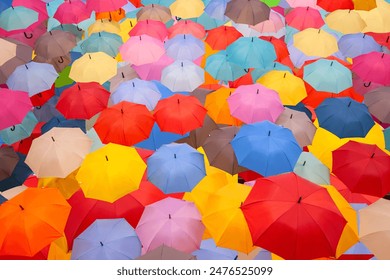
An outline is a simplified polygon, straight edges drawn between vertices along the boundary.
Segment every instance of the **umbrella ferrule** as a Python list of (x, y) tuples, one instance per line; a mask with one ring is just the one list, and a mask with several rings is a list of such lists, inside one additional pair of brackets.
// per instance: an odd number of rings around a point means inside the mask
[(348, 103), (348, 107), (350, 107), (352, 102), (351, 101)]
[(81, 90), (79, 83), (78, 85), (78, 89)]
[(254, 37), (252, 37), (251, 40), (252, 43), (254, 41)]
[(331, 67), (333, 64), (333, 60), (330, 65)]
[(135, 87), (135, 83), (133, 82), (132, 81), (132, 86)]
[(284, 73), (283, 79), (284, 78), (286, 78), (286, 74), (288, 73)]
[(259, 94), (259, 90), (258, 88), (256, 94)]
[(142, 41), (142, 36), (139, 36), (139, 40)]
[(181, 63), (181, 67), (183, 67), (184, 66), (182, 61)]
[(303, 166), (305, 166), (306, 162), (305, 160), (303, 163)]
[(169, 214), (169, 219), (171, 219), (171, 214)]
[(302, 196), (300, 196), (298, 200), (299, 205), (300, 204), (302, 199)]
[(383, 58), (385, 54), (383, 51), (381, 58)]
[(107, 162), (108, 160), (109, 162), (107, 154), (105, 157)]
[(375, 155), (375, 154), (374, 152), (371, 156), (372, 159)]
[(52, 35), (52, 31), (49, 31), (49, 34)]
[(28, 64), (25, 64), (25, 68), (28, 70), (29, 69), (27, 65)]
[(177, 158), (176, 154), (174, 154), (174, 158)]
[(24, 210), (24, 207), (23, 206), (19, 204), (20, 209), (23, 210)]
[(186, 39), (186, 34), (185, 35), (184, 33), (183, 38)]
[(51, 137), (52, 141), (55, 142), (55, 141), (54, 137)]
[(124, 80), (125, 77), (123, 72), (121, 72), (122, 77)]
[(100, 245), (103, 246), (104, 246), (103, 242), (100, 241)]
[(320, 28), (318, 31), (318, 34), (320, 34), (321, 30)]
[(101, 37), (101, 32), (98, 33), (99, 37)]
[(390, 35), (389, 35), (386, 40), (386, 43), (388, 43), (390, 38)]
[(291, 114), (290, 117), (291, 120), (293, 118), (293, 114)]
[(130, 26), (133, 27), (133, 24), (131, 20), (130, 21)]
[(88, 55), (90, 60), (91, 59), (92, 59), (90, 54)]
[(121, 114), (124, 114), (124, 112), (122, 108), (121, 110)]
[(271, 135), (271, 131), (269, 131), (268, 134), (269, 137)]

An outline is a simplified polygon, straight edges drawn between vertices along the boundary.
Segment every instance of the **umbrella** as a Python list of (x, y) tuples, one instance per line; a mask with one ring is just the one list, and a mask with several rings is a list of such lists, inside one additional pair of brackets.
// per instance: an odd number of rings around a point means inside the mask
[(91, 34), (80, 46), (83, 53), (103, 52), (112, 57), (116, 57), (119, 52), (119, 48), (123, 43), (122, 38), (118, 35), (113, 33), (103, 32), (99, 32)]
[(205, 166), (203, 155), (187, 144), (172, 143), (163, 145), (152, 155), (148, 158), (147, 162), (148, 166), (147, 173), (148, 180), (154, 184), (166, 194), (173, 193), (191, 191), (200, 180), (206, 175)]
[(76, 45), (76, 36), (69, 32), (64, 31), (60, 30), (54, 30), (45, 33), (39, 37), (36, 41), (34, 50), (37, 55), (49, 59), (64, 56), (70, 52)]
[(33, 256), (56, 239), (63, 235), (65, 226), (70, 210), (70, 206), (62, 196), (57, 189), (43, 189), (29, 188), (1, 205), (0, 220), (0, 242), (1, 246), (0, 255), (10, 255)]
[(68, 200), (72, 195), (80, 189), (79, 183), (78, 182), (75, 177), (78, 171), (78, 169), (77, 169), (71, 173), (65, 178), (50, 177), (48, 178), (39, 178), (37, 184), (36, 188), (57, 188), (61, 193), (64, 197), (64, 198)]
[(137, 74), (138, 74), (141, 79), (155, 82), (161, 80), (162, 72), (164, 68), (165, 68), (174, 62), (174, 59), (173, 59), (166, 54), (163, 54), (158, 61), (152, 63), (135, 66), (137, 65), (132, 66), (136, 73)]
[(0, 131), (4, 129), (8, 128), (21, 123), (27, 114), (32, 108), (32, 105), (28, 95), (26, 92), (20, 91), (11, 90), (3, 88), (0, 88), (0, 104), (6, 105), (8, 106), (0, 106)]
[(354, 4), (352, 0), (343, 0), (339, 1), (336, 3), (329, 2), (324, 0), (317, 0), (317, 5), (327, 11), (330, 12), (341, 9), (349, 10), (353, 10), (354, 8)]
[[(326, 189), (315, 184), (292, 173), (288, 173), (270, 177), (258, 179), (256, 183), (241, 208), (248, 223), (252, 238), (254, 244), (276, 254), (285, 259), (313, 259), (323, 257), (335, 256), (338, 242), (347, 222), (342, 215)], [(258, 223), (260, 218), (262, 222)]]
[(71, 62), (71, 57), (69, 53), (67, 54), (62, 56), (50, 58), (46, 58), (41, 56), (35, 56), (33, 60), (35, 62), (44, 63), (52, 64), (57, 72), (62, 72)]
[(38, 121), (32, 111), (30, 111), (25, 117), (21, 123), (0, 131), (0, 137), (4, 143), (10, 145), (15, 143), (30, 136), (35, 126), (37, 125)]
[(11, 176), (19, 160), (18, 156), (12, 147), (8, 147), (4, 146), (6, 147), (0, 147), (0, 181), (1, 181)]
[(211, 239), (206, 239), (201, 241), (200, 248), (192, 253), (195, 257), (196, 255), (197, 260), (235, 260), (237, 257), (237, 252), (233, 250), (221, 247), (219, 247), (215, 244), (214, 240), (210, 238)]
[(80, 0), (73, 0), (69, 1), (66, 1), (61, 4), (57, 9), (53, 17), (63, 24), (78, 24), (83, 21), (89, 18), (90, 17), (90, 13), (86, 7), (85, 3)]
[(70, 119), (89, 119), (96, 115), (107, 107), (108, 101), (110, 94), (103, 86), (96, 82), (91, 82), (87, 83), (76, 83), (63, 91), (57, 103), (56, 108), (65, 118)]
[(326, 15), (325, 20), (328, 27), (334, 30), (344, 34), (354, 34), (359, 33), (363, 31), (367, 25), (358, 12), (354, 10), (336, 10)]
[(168, 32), (167, 28), (163, 22), (155, 20), (151, 20), (147, 19), (148, 20), (144, 20), (138, 21), (136, 25), (131, 30), (129, 33), (130, 36), (135, 36), (148, 35), (155, 38), (161, 40), (159, 41), (164, 41), (167, 37), (168, 36)]
[(374, 51), (366, 54), (363, 54), (354, 58), (352, 67), (352, 71), (358, 75), (361, 78), (366, 81), (377, 83), (384, 85), (390, 85), (390, 71), (387, 66), (390, 62), (390, 54), (383, 53)]
[(330, 178), (330, 169), (326, 166), (317, 158), (310, 152), (302, 152), (298, 159), (296, 164), (293, 170), (293, 172), (301, 177), (314, 183), (320, 185), (331, 185)]
[(288, 108), (285, 108), (282, 114), (278, 118), (275, 123), (291, 130), (295, 138), (300, 146), (303, 147), (310, 145), (316, 132), (316, 128), (306, 114), (302, 112)]
[(6, 83), (9, 88), (13, 90), (18, 90), (28, 92), (29, 96), (32, 96), (43, 91), (50, 89), (58, 76), (58, 74), (55, 69), (51, 64), (45, 63), (39, 63), (31, 61), (23, 65), (18, 66), (14, 71), (8, 78)]
[(190, 34), (179, 34), (165, 42), (165, 46), (166, 54), (172, 58), (176, 60), (189, 60), (193, 61), (197, 59), (205, 54), (205, 49), (204, 42)]
[(9, 177), (5, 179), (0, 181), (0, 192), (3, 192), (3, 196), (9, 199), (4, 193), (4, 191), (12, 189), (23, 184), (25, 181), (32, 173), (31, 169), (28, 166), (24, 161), (26, 157), (26, 156), (20, 153), (17, 153), (19, 160), (12, 173)]
[(140, 256), (141, 252), (141, 243), (133, 228), (123, 217), (118, 219), (98, 219), (85, 230), (74, 240), (71, 259), (74, 260), (131, 260)]
[(346, 57), (354, 58), (358, 56), (372, 52), (379, 52), (382, 50), (381, 45), (377, 43), (373, 37), (368, 35), (365, 33), (357, 33), (355, 34), (347, 34), (342, 36), (338, 41), (338, 47), (342, 54)]
[(137, 258), (137, 260), (190, 260), (196, 260), (196, 257), (190, 254), (185, 253), (181, 251), (179, 251), (171, 247), (167, 246), (163, 244), (155, 249), (152, 250), (148, 252)]
[(348, 142), (332, 152), (333, 158), (333, 165), (332, 172), (353, 192), (366, 194), (379, 197), (383, 197), (390, 192), (390, 156), (384, 151), (376, 145), (360, 143), (353, 141), (348, 141)]
[(114, 143), (127, 146), (131, 146), (139, 142), (148, 138), (152, 129), (154, 122), (154, 118), (148, 110), (145, 105), (137, 104), (131, 102), (123, 101), (102, 111), (97, 120), (94, 126), (95, 130), (104, 144), (110, 143)]
[(244, 68), (231, 62), (228, 55), (225, 51), (221, 51), (206, 58), (206, 62), (205, 69), (214, 79), (224, 81), (233, 81), (245, 75), (248, 72)]
[(204, 10), (204, 12), (212, 18), (223, 21), (225, 21), (229, 19), (225, 16), (225, 12), (227, 4), (230, 0), (212, 0), (210, 1), (209, 1)]
[(364, 95), (364, 102), (367, 106), (370, 113), (382, 122), (385, 123), (390, 123), (390, 112), (388, 108), (390, 108), (390, 103), (389, 105), (390, 99), (390, 87), (381, 87), (369, 92)]
[(202, 25), (191, 20), (181, 20), (176, 23), (169, 28), (168, 31), (169, 35), (168, 38), (170, 39), (174, 37), (179, 34), (190, 34), (199, 39), (203, 39), (205, 37), (206, 33), (205, 29)]
[(309, 28), (321, 28), (325, 23), (321, 15), (320, 11), (316, 9), (309, 6), (305, 7), (296, 7), (287, 13), (286, 17), (285, 18), (288, 25), (298, 30), (303, 30)]
[(123, 82), (134, 79), (135, 78), (139, 78), (138, 74), (137, 73), (132, 66), (128, 65), (124, 65), (126, 66), (119, 67), (117, 70), (117, 74), (109, 80), (110, 84), (110, 92), (114, 92), (122, 82)]
[(204, 69), (199, 66), (193, 62), (188, 60), (177, 60), (162, 70), (161, 80), (162, 84), (169, 88), (171, 91), (177, 92), (181, 91), (190, 92), (194, 90), (201, 85), (204, 81)]
[(185, 18), (183, 19), (198, 17), (203, 13), (205, 6), (202, 0), (193, 0), (189, 2), (186, 0), (176, 0), (176, 1), (172, 3), (169, 7), (173, 16), (175, 16), (179, 18)]
[(127, 4), (127, 0), (87, 0), (86, 3), (86, 8), (90, 11), (102, 12), (113, 11), (118, 9)]
[(285, 19), (284, 16), (277, 12), (271, 9), (270, 11), (269, 18), (268, 20), (264, 21), (253, 26), (250, 27), (257, 31), (263, 36), (273, 36), (277, 38), (280, 38), (286, 35), (285, 23)]
[(78, 128), (53, 128), (41, 136), (33, 140), (32, 144), (25, 161), (28, 166), (33, 170), (37, 177), (41, 178), (48, 177), (55, 177), (64, 178), (66, 177), (80, 166), (84, 158), (88, 154), (92, 141)]
[(136, 15), (137, 17), (137, 21), (146, 20), (148, 19), (153, 20), (160, 21), (164, 23), (166, 23), (172, 19), (171, 11), (168, 7), (156, 4), (148, 4), (150, 5), (146, 5), (139, 10)]
[(120, 35), (121, 33), (121, 28), (119, 24), (119, 23), (116, 22), (109, 19), (99, 19), (101, 20), (96, 20), (93, 24), (89, 25), (88, 30), (88, 34), (91, 35), (95, 33), (104, 32), (112, 33), (115, 34)]
[(202, 223), (200, 214), (193, 203), (169, 197), (144, 207), (145, 209), (136, 228), (136, 232), (143, 246), (142, 252), (145, 253), (155, 249), (164, 244), (175, 249), (186, 253), (190, 253), (199, 248), (205, 227)]
[(225, 14), (229, 18), (236, 23), (240, 23), (252, 25), (255, 25), (261, 22), (265, 21), (269, 19), (270, 12), (270, 8), (264, 3), (256, 0), (232, 0), (227, 3)]
[(256, 123), (242, 126), (242, 127), (231, 143), (235, 152), (239, 165), (252, 170), (264, 176), (274, 175), (286, 172), (292, 171), (302, 151), (295, 139), (292, 133), (289, 129), (278, 126), (268, 121), (263, 121)]
[(370, 130), (374, 126), (374, 121), (371, 116), (366, 105), (358, 102), (348, 97), (341, 98), (326, 98), (315, 110), (319, 122), (319, 126), (326, 129), (341, 138), (354, 137), (365, 137)]
[(312, 86), (315, 90), (329, 92), (339, 93), (351, 87), (352, 87), (352, 74), (350, 70), (337, 61), (333, 60), (323, 59), (318, 60), (309, 64), (304, 67), (304, 75), (303, 79)]
[(201, 104), (194, 96), (187, 96), (180, 94), (175, 94), (170, 97), (160, 100), (155, 108), (154, 112), (154, 116), (157, 123), (162, 131), (176, 133), (183, 135), (190, 131), (195, 129), (201, 127), (204, 121), (207, 111)]
[(38, 12), (33, 10), (34, 9), (27, 8), (23, 6), (14, 6), (16, 7), (11, 6), (0, 13), (0, 28), (9, 31), (18, 30), (22, 30), (27, 28), (33, 24), (38, 21)]
[(54, 117), (53, 117), (44, 124), (41, 128), (42, 135), (44, 133), (45, 133), (55, 127), (60, 128), (79, 128), (83, 131), (82, 132), (86, 133), (86, 124), (85, 120), (77, 119), (72, 119), (70, 120), (66, 119), (62, 116), (56, 116)]
[(308, 28), (304, 30), (297, 33), (293, 35), (294, 46), (308, 56), (312, 56), (327, 57), (337, 52), (338, 50), (337, 39), (332, 35), (322, 29)]
[(129, 193), (139, 188), (141, 180), (146, 168), (146, 165), (134, 148), (111, 143), (87, 155), (84, 160), (76, 177), (80, 184), (80, 186), (87, 198), (92, 198), (106, 201), (111, 203), (119, 199)]
[(227, 98), (231, 114), (231, 115), (248, 124), (266, 120), (274, 122), (284, 110), (281, 100), (277, 92), (266, 87), (260, 84), (254, 84), (252, 85), (242, 85), (237, 88), (232, 95)]
[(210, 30), (207, 33), (207, 37), (205, 38), (205, 42), (214, 50), (223, 50), (225, 49), (231, 44), (243, 35), (239, 32), (233, 27), (224, 25)]

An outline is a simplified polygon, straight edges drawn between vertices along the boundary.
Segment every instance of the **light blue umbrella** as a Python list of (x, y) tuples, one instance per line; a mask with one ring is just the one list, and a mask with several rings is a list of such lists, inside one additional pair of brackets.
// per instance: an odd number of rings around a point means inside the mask
[(268, 121), (263, 121), (256, 123), (243, 125), (238, 133), (231, 142), (231, 144), (236, 155), (239, 165), (252, 170), (264, 176), (270, 176), (292, 171), (302, 151), (301, 148), (292, 134), (291, 130), (277, 125)]
[(386, 150), (390, 151), (390, 127), (388, 128), (387, 128), (383, 131), (384, 133), (385, 142), (385, 146)]
[(205, 51), (205, 46), (203, 41), (197, 38), (190, 34), (179, 34), (167, 41), (166, 41), (164, 46), (166, 51), (167, 55), (176, 60), (189, 60), (193, 61), (204, 55)]
[(19, 124), (3, 130), (0, 130), (0, 137), (5, 144), (11, 145), (21, 140), (29, 137), (34, 129), (38, 122), (37, 118), (35, 116), (31, 110), (25, 117), (21, 123)]
[(326, 166), (317, 158), (310, 152), (302, 152), (298, 159), (293, 171), (298, 175), (316, 184), (321, 185), (330, 185), (330, 169)]
[(200, 249), (193, 252), (192, 251), (192, 255), (196, 256), (198, 261), (199, 260), (233, 260), (237, 259), (238, 256), (237, 251), (217, 246), (212, 238), (203, 240), (202, 241), (200, 245)]
[(43, 1), (45, 2), (49, 2), (46, 5), (46, 9), (49, 17), (53, 17), (58, 8), (61, 4), (65, 2), (64, 0), (53, 0), (49, 1)]
[(354, 34), (347, 34), (342, 36), (338, 41), (338, 45), (339, 49), (344, 56), (347, 57), (353, 58), (360, 55), (365, 54), (372, 52), (381, 52), (382, 50), (381, 46), (375, 41), (373, 37), (363, 33), (358, 33)]
[(337, 61), (336, 60), (322, 59), (321, 59), (309, 64), (304, 67), (304, 75), (303, 77), (304, 81), (311, 85), (315, 90), (335, 93), (339, 93), (351, 87), (352, 87), (352, 72), (346, 67)]
[(153, 155), (148, 158), (147, 163), (148, 166), (147, 173), (148, 180), (154, 184), (165, 193), (190, 192), (206, 174), (205, 169), (204, 156), (199, 152), (187, 144), (182, 144), (172, 143), (161, 146)]
[(1, 28), (7, 31), (20, 30), (25, 29), (34, 23), (37, 22), (39, 14), (35, 11), (31, 9), (27, 8), (23, 6), (17, 6), (15, 7), (11, 6), (0, 13), (0, 28)]
[(176, 60), (171, 64), (166, 67), (162, 70), (161, 83), (172, 91), (175, 92), (190, 92), (194, 90), (204, 83), (205, 78), (204, 75), (204, 69), (193, 62), (189, 60)]
[(46, 63), (39, 63), (32, 61), (25, 64), (18, 66), (14, 71), (8, 78), (6, 83), (8, 87), (13, 90), (18, 90), (28, 92), (30, 97), (41, 92), (51, 89), (51, 88), (58, 76), (58, 74), (55, 69), (53, 65)]
[(123, 43), (121, 36), (112, 33), (106, 32), (97, 32), (99, 33), (94, 33), (89, 37), (81, 43), (80, 47), (83, 54), (87, 53), (96, 52), (103, 52), (109, 55), (109, 56), (116, 57), (119, 52), (119, 48)]
[(225, 21), (229, 20), (229, 18), (225, 16), (225, 12), (227, 4), (231, 0), (211, 0), (207, 5), (204, 10), (210, 17), (223, 21)]
[(89, 129), (86, 134), (92, 141), (92, 145), (90, 149), (90, 152), (92, 152), (99, 149), (100, 148), (104, 146), (104, 145), (101, 141), (101, 140), (96, 132), (94, 128)]
[(214, 28), (216, 28), (225, 24), (228, 21), (222, 21), (209, 16), (208, 14), (204, 12), (202, 15), (196, 18), (190, 18), (190, 20), (200, 24), (206, 29), (204, 30), (210, 30)]
[(205, 70), (215, 79), (223, 81), (233, 81), (243, 76), (247, 73), (245, 69), (235, 64), (230, 62), (228, 54), (224, 50), (209, 56), (206, 60)]
[(74, 240), (71, 258), (73, 260), (133, 260), (141, 255), (141, 243), (133, 227), (123, 218), (117, 219), (97, 219)]
[(117, 88), (111, 95), (111, 99), (114, 104), (117, 104), (122, 101), (126, 101), (138, 104), (143, 104), (151, 111), (154, 109), (158, 102), (161, 98), (161, 94), (158, 89), (153, 82), (137, 79), (139, 78), (135, 78), (121, 83)]
[(274, 62), (273, 64), (269, 65), (265, 68), (257, 68), (252, 71), (251, 72), (252, 80), (255, 81), (256, 81), (261, 77), (270, 71), (274, 70), (281, 71), (288, 71), (293, 74), (293, 73), (290, 67), (287, 66), (278, 62)]
[(176, 1), (174, 0), (142, 0), (141, 3), (145, 6), (153, 4), (157, 4), (163, 6), (168, 7), (174, 2)]
[(173, 92), (159, 81), (154, 80), (150, 81), (156, 86), (161, 94), (161, 99), (164, 99), (169, 97), (176, 93), (174, 92)]
[(269, 65), (272, 65), (276, 59), (276, 55), (275, 50), (273, 45), (269, 42), (256, 37), (240, 37), (235, 41), (227, 47), (226, 51), (229, 56), (230, 62), (234, 63), (244, 68), (265, 68)]

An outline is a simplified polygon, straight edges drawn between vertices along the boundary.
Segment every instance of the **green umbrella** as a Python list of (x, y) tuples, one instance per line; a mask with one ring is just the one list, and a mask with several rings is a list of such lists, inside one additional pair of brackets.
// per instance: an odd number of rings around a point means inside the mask
[(293, 171), (299, 176), (319, 185), (330, 185), (330, 169), (326, 166), (310, 152), (302, 152), (298, 159)]

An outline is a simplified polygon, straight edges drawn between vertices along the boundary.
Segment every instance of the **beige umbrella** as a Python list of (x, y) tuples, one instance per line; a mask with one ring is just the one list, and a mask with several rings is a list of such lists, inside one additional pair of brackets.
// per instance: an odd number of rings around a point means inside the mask
[(171, 10), (167, 7), (155, 4), (151, 4), (141, 8), (137, 13), (137, 21), (146, 20), (148, 19), (153, 20), (162, 21), (160, 22), (166, 23), (172, 19)]
[(327, 57), (338, 51), (337, 39), (326, 31), (319, 29), (312, 28), (308, 28), (293, 35), (294, 46), (304, 53), (304, 54), (308, 56), (312, 56)]
[(359, 211), (360, 220), (359, 231), (360, 240), (378, 259), (385, 260), (390, 260), (390, 200), (380, 199), (372, 204), (360, 210)]
[(114, 92), (119, 85), (121, 83), (135, 78), (139, 78), (138, 74), (137, 73), (131, 66), (132, 65), (126, 65), (119, 68), (118, 67), (117, 74), (109, 80), (110, 84), (110, 92)]
[(83, 132), (80, 128), (65, 128), (55, 127), (50, 130), (39, 137), (33, 140), (32, 144), (25, 161), (38, 178), (46, 178), (51, 177), (64, 178), (81, 166), (85, 156), (89, 153), (92, 142)]
[(335, 30), (344, 34), (351, 34), (358, 33), (362, 32), (367, 25), (361, 17), (359, 13), (353, 10), (340, 10), (342, 9), (331, 12), (325, 18), (326, 23), (331, 29)]

